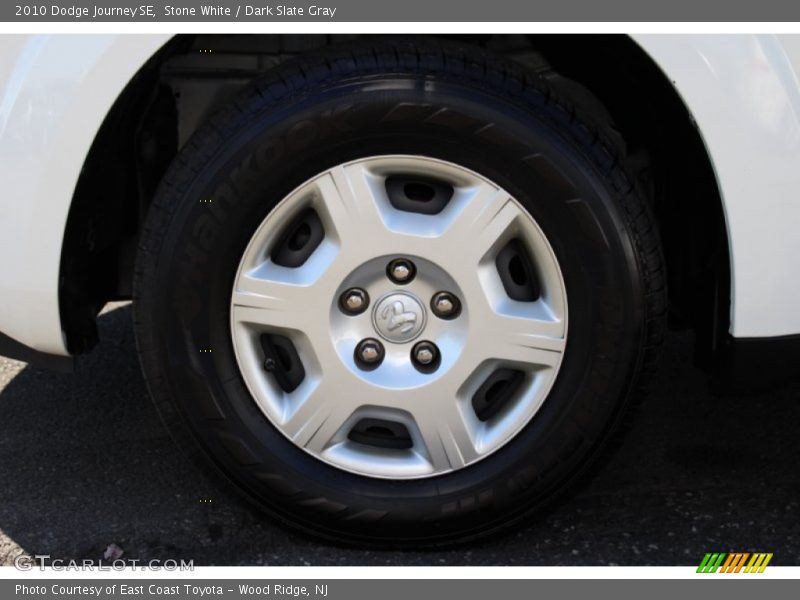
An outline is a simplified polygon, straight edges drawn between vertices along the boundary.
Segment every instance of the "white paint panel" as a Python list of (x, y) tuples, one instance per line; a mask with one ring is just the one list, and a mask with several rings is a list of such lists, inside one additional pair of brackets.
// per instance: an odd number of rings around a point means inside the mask
[(136, 71), (170, 36), (166, 35), (126, 36), (103, 35), (11, 36), (0, 36), (0, 168), (3, 191), (0, 201), (0, 331), (38, 350), (55, 354), (66, 354), (58, 307), (58, 279), (63, 233), (74, 189), (85, 158), (96, 133), (114, 101)]
[(638, 35), (633, 38), (652, 56), (676, 87), (695, 119), (711, 157), (722, 193), (730, 240), (732, 279), (731, 333), (737, 337), (767, 337), (800, 333), (800, 200), (800, 91), (794, 65), (800, 64), (800, 36), (742, 35)]

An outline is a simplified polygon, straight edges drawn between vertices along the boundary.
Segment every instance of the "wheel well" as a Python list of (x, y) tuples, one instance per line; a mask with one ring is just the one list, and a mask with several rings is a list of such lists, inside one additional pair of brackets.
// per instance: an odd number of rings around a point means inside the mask
[[(135, 251), (142, 223), (157, 184), (182, 145), (213, 110), (254, 78), (290, 57), (356, 37), (299, 34), (269, 35), (177, 35), (144, 65), (115, 102), (94, 140), (77, 185), (67, 224), (61, 265), (60, 298), (61, 317), (70, 353), (87, 352), (97, 341), (95, 318), (106, 301), (130, 298)], [(699, 363), (708, 365), (721, 338), (728, 331), (730, 279), (727, 236), (716, 178), (701, 138), (688, 111), (663, 73), (634, 41), (623, 35), (476, 35), (451, 37), (506, 55), (545, 76), (573, 81), (606, 111), (626, 143), (636, 177), (651, 198), (660, 229), (668, 269), (670, 325), (695, 329)]]

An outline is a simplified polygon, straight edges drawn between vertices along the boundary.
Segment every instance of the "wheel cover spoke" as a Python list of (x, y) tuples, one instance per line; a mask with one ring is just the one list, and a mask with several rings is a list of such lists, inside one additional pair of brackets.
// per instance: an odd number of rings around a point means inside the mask
[(566, 346), (566, 341), (563, 335), (563, 323), (556, 321), (514, 317), (494, 314), (493, 318), (486, 319), (483, 324), (487, 331), (493, 332), (484, 346), (486, 357), (518, 362), (529, 365), (553, 368), (558, 366)]
[(464, 415), (457, 405), (455, 399), (449, 399), (449, 402), (441, 402), (444, 406), (435, 411), (429, 411), (425, 414), (418, 415), (416, 420), (425, 451), (433, 469), (440, 472), (459, 469), (473, 462), (480, 456), (474, 441), (474, 433), (471, 429)]
[(475, 266), (479, 260), (486, 255), (497, 241), (522, 214), (521, 208), (503, 191), (482, 183), (475, 188), (462, 202), (462, 206), (442, 238), (444, 249), (453, 245), (463, 245), (464, 240), (470, 240), (464, 248), (464, 256), (474, 261)]
[(364, 254), (360, 249), (379, 242), (389, 234), (380, 211), (378, 192), (368, 170), (357, 163), (352, 165), (337, 167), (326, 175), (319, 178), (318, 183), (321, 200), (320, 207), (327, 217), (343, 250), (358, 255)]
[(318, 295), (314, 293), (314, 286), (302, 286), (269, 279), (264, 279), (252, 276), (245, 276), (240, 279), (232, 299), (234, 321), (270, 326), (294, 328), (302, 327), (320, 306)]

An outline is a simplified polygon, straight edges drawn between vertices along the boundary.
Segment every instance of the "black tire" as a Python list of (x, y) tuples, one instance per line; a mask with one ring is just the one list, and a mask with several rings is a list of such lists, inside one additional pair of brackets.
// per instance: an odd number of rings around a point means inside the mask
[[(344, 46), (288, 63), (266, 76), (202, 127), (181, 151), (164, 178), (148, 215), (137, 261), (134, 306), (138, 348), (149, 388), (166, 423), (187, 449), (236, 490), (282, 522), (332, 540), (383, 545), (432, 545), (475, 538), (510, 526), (553, 501), (592, 466), (622, 428), (631, 407), (642, 394), (664, 332), (665, 282), (660, 245), (648, 207), (626, 171), (624, 149), (605, 134), (611, 123), (590, 121), (582, 109), (557, 93), (547, 81), (506, 60), (471, 48), (438, 41), (385, 40)], [(447, 160), (475, 170), (505, 188), (532, 214), (549, 239), (563, 271), (569, 297), (570, 337), (560, 374), (546, 402), (526, 428), (496, 453), (462, 470), (428, 479), (392, 481), (363, 477), (339, 470), (294, 447), (259, 411), (245, 387), (233, 353), (229, 325), (229, 300), (237, 265), (254, 230), (276, 203), (296, 186), (333, 165), (361, 157), (389, 153), (421, 154)]]

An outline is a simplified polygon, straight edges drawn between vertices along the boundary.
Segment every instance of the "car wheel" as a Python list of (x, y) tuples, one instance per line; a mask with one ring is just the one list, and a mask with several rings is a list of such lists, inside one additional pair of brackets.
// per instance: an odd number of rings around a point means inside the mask
[(194, 134), (166, 173), (149, 213), (138, 256), (134, 305), (138, 348), (150, 390), (167, 424), (185, 447), (231, 487), (281, 521), (328, 539), (386, 545), (430, 545), (469, 539), (506, 528), (558, 498), (608, 447), (645, 385), (662, 336), (665, 308), (662, 255), (649, 209), (626, 170), (624, 150), (607, 122), (597, 122), (547, 81), (502, 58), (443, 41), (388, 41), (348, 45), (286, 63), (254, 84)]

